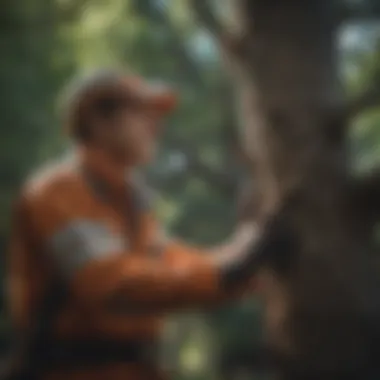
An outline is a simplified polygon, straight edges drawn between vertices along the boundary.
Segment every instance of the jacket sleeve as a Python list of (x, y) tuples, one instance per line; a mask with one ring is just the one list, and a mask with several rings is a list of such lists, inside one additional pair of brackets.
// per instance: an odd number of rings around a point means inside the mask
[(66, 282), (73, 297), (84, 306), (92, 308), (107, 307), (118, 311), (124, 308), (149, 312), (167, 311), (208, 305), (240, 293), (239, 289), (246, 284), (257, 266), (250, 258), (254, 257), (251, 244), (246, 243), (241, 255), (237, 255), (237, 259), (223, 266), (205, 252), (170, 240), (165, 243), (159, 255), (147, 255), (129, 248), (122, 235), (116, 233), (103, 220), (78, 215), (77, 207), (83, 207), (78, 204), (74, 208), (62, 199), (46, 200), (39, 197), (38, 201), (28, 203), (28, 216), (36, 232), (39, 249), (49, 261), (48, 265)]
[[(171, 244), (177, 248), (168, 254), (168, 259), (173, 262), (184, 265), (197, 266), (207, 265), (217, 256), (224, 253), (224, 248), (228, 249), (227, 244), (223, 245), (218, 249), (207, 250), (192, 246), (184, 242), (177, 241), (177, 242), (172, 241)], [(213, 294), (211, 294), (205, 297), (196, 299), (195, 303), (204, 308), (215, 307), (223, 303), (228, 302), (252, 293), (256, 291), (257, 285), (256, 276), (252, 275), (249, 279), (242, 281), (236, 286), (227, 289), (221, 285)]]
[(116, 234), (101, 220), (76, 216), (74, 210), (68, 210), (66, 203), (64, 206), (58, 202), (39, 201), (39, 203), (29, 202), (28, 213), (37, 232), (41, 248), (53, 269), (67, 284), (72, 295), (83, 305), (94, 308), (105, 307), (119, 309), (124, 307), (156, 312), (183, 307), (191, 307), (214, 297), (220, 290), (219, 270), (211, 261), (185, 260), (173, 260), (174, 256), (179, 258), (186, 249), (182, 245), (168, 242), (160, 254), (148, 256), (141, 252), (136, 252), (129, 248), (121, 235)]
[(111, 250), (101, 259), (90, 259), (72, 277), (73, 290), (78, 297), (95, 306), (105, 305), (110, 309), (117, 311), (161, 312), (187, 308), (206, 307), (212, 307), (242, 295), (248, 287), (249, 281), (244, 281), (228, 289), (221, 285), (221, 277), (217, 266), (207, 253), (179, 242), (169, 241), (159, 256), (147, 257), (139, 252), (132, 252), (124, 251), (112, 254)]
[(195, 307), (208, 302), (216, 297), (220, 291), (219, 276), (217, 268), (207, 261), (189, 260), (172, 260), (172, 256), (179, 256), (187, 249), (182, 246), (174, 243), (169, 243), (159, 257), (150, 258), (142, 255), (138, 252), (121, 252), (108, 259), (96, 260), (91, 260), (74, 275), (72, 285), (77, 296), (94, 305), (105, 305), (117, 311), (124, 310), (138, 310), (142, 312), (157, 312), (168, 311), (183, 308)]

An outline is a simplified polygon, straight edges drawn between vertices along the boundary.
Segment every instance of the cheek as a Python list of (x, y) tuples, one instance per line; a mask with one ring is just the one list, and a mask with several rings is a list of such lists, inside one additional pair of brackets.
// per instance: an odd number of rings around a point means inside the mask
[(142, 150), (149, 149), (156, 144), (155, 143), (156, 137), (154, 131), (154, 123), (147, 118), (144, 117), (134, 121), (134, 123), (129, 125), (130, 128), (127, 128), (126, 134), (124, 140), (129, 147), (133, 150)]
[(156, 139), (157, 133), (157, 125), (156, 121), (152, 118), (148, 116), (143, 116), (139, 123), (137, 133), (140, 139), (143, 139), (144, 141), (151, 142)]

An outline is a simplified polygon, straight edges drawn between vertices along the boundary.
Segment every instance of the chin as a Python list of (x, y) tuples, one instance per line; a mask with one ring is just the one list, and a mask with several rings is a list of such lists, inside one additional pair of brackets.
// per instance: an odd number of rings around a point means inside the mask
[(126, 157), (125, 164), (128, 165), (134, 166), (136, 167), (149, 165), (154, 159), (154, 155), (152, 154), (146, 154), (137, 156), (131, 157), (130, 155), (127, 159)]
[(130, 151), (126, 151), (120, 152), (119, 157), (119, 162), (124, 165), (127, 166), (135, 166), (135, 167), (148, 165), (154, 160), (155, 156), (155, 151), (151, 150), (149, 150), (138, 152), (133, 152), (133, 153), (129, 150)]
[(150, 164), (154, 159), (154, 155), (149, 154), (151, 155), (147, 155), (143, 157), (141, 157), (141, 159), (139, 161), (138, 165), (141, 166), (145, 166)]

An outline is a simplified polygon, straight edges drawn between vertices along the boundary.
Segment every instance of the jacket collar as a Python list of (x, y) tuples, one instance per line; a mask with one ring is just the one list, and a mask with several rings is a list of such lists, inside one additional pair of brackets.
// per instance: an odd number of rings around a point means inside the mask
[(82, 167), (98, 180), (111, 190), (115, 194), (125, 193), (125, 191), (131, 184), (133, 176), (133, 170), (116, 162), (103, 151), (92, 147), (80, 147), (80, 159)]

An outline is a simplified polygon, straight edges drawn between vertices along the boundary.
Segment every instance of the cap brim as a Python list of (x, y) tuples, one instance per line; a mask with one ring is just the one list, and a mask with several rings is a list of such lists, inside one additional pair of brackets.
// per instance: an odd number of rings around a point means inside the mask
[(174, 111), (178, 104), (178, 97), (177, 93), (170, 88), (162, 85), (148, 84), (139, 90), (139, 95), (140, 101), (148, 107), (154, 109), (163, 116), (169, 114)]

